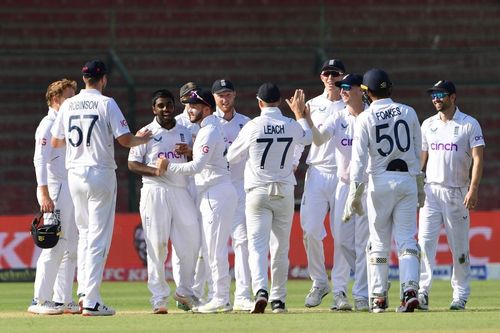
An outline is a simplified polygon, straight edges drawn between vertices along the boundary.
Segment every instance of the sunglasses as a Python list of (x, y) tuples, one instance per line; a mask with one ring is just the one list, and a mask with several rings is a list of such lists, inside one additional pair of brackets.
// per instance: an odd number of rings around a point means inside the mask
[(432, 100), (437, 99), (442, 99), (449, 95), (448, 93), (442, 92), (434, 92), (430, 94)]
[(212, 107), (210, 106), (212, 105), (205, 100), (194, 90), (191, 93), (191, 98), (196, 98), (201, 101), (208, 106)]
[(340, 72), (334, 71), (324, 71), (326, 72), (322, 72), (321, 75), (325, 77), (329, 77), (330, 76), (334, 77), (338, 77), (342, 75)]
[(342, 89), (345, 91), (350, 91), (352, 88), (352, 86), (348, 84), (341, 84), (340, 87)]

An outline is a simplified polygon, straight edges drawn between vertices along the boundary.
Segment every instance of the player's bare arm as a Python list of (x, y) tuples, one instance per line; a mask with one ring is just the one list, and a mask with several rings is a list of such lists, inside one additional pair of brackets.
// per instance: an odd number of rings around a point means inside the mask
[(55, 207), (53, 201), (50, 197), (47, 185), (42, 185), (38, 187), (38, 188), (40, 203), (40, 211), (44, 213), (52, 212), (53, 211)]
[(156, 176), (162, 176), (165, 172), (169, 164), (169, 160), (163, 157), (161, 157), (157, 159), (156, 164)]
[(306, 109), (305, 102), (305, 95), (302, 89), (296, 89), (294, 95), (294, 96), (289, 99), (285, 99), (290, 108), (294, 114), (297, 120), (305, 118), (305, 107)]
[(117, 140), (123, 147), (130, 148), (134, 147), (138, 145), (147, 143), (152, 137), (152, 131), (148, 129), (143, 129), (145, 130), (139, 131), (135, 136), (130, 133), (125, 134), (117, 138)]
[(464, 199), (464, 204), (467, 209), (475, 209), (477, 205), (478, 201), (478, 190), (480, 181), (482, 177), (483, 169), (483, 156), (484, 146), (481, 146), (472, 148), (472, 153), (473, 163), (471, 177), (471, 182), (467, 193)]

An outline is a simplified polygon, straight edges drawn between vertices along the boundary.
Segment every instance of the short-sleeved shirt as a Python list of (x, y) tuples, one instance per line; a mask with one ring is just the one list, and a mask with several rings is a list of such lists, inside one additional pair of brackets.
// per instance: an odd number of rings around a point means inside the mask
[(453, 187), (465, 187), (469, 185), (469, 172), (472, 161), (471, 149), (476, 147), (485, 146), (485, 143), (480, 125), (477, 120), (456, 108), (455, 114), (451, 120), (444, 122), (441, 120), (439, 114), (432, 116), (424, 121), (422, 125), (422, 150), (428, 152), (428, 159), (426, 169), (426, 178), (428, 183), (440, 184), (444, 186)]
[(64, 101), (61, 106), (51, 132), (56, 139), (66, 139), (66, 169), (85, 166), (116, 169), (116, 163), (114, 157), (114, 139), (130, 132), (128, 125), (122, 113), (114, 99), (103, 95), (97, 89), (82, 89), (80, 93)]
[[(152, 139), (144, 144), (131, 148), (129, 152), (128, 161), (138, 162), (152, 167), (156, 167), (156, 161), (162, 157), (166, 158), (172, 163), (182, 163), (187, 161), (186, 155), (180, 155), (175, 152), (175, 144), (182, 143), (192, 146), (192, 141), (191, 132), (185, 127), (177, 123), (173, 128), (169, 130), (162, 127), (155, 118), (152, 122), (143, 128), (151, 130), (152, 134)], [(143, 185), (164, 185), (182, 187), (186, 187), (188, 183), (186, 176), (178, 174), (165, 172), (161, 177), (146, 176), (142, 176)]]
[(421, 131), (418, 118), (414, 109), (409, 106), (395, 102), (389, 98), (384, 98), (372, 102), (369, 108), (360, 114), (357, 118), (354, 131), (350, 180), (363, 183), (365, 170), (370, 175), (375, 175), (385, 173), (389, 164), (394, 160), (399, 159), (405, 162), (411, 175), (416, 175), (420, 173)]

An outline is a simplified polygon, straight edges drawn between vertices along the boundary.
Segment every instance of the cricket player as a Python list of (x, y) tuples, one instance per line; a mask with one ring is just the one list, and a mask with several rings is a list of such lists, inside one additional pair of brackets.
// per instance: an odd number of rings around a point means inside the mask
[[(248, 244), (245, 214), (245, 204), (244, 175), (245, 161), (238, 162), (230, 167), (232, 182), (237, 192), (238, 203), (233, 222), (231, 235), (234, 254), (234, 262), (235, 286), (233, 309), (235, 311), (251, 311), (253, 307), (253, 302), (251, 298), (251, 281), (250, 270), (248, 260)], [(225, 79), (217, 79), (212, 86), (212, 91), (217, 107), (216, 114), (219, 119), (227, 139), (227, 144), (230, 146), (235, 139), (242, 128), (251, 118), (236, 112), (235, 107), (235, 102), (236, 92), (232, 82)]]
[(417, 295), (419, 284), (420, 251), (416, 239), (417, 181), (416, 176), (420, 174), (421, 130), (416, 112), (409, 106), (395, 102), (390, 98), (392, 87), (390, 79), (386, 72), (380, 69), (371, 69), (364, 74), (362, 87), (371, 103), (369, 108), (359, 115), (355, 125), (351, 158), (350, 189), (345, 209), (344, 220), (348, 221), (354, 214), (363, 215), (362, 198), (365, 186), (365, 172), (368, 173), (367, 194), (367, 210), (370, 234), (367, 248), (368, 274), (368, 285), (371, 311), (376, 313), (385, 311), (388, 305), (388, 266), (391, 247), (391, 236), (393, 232), (399, 258), (400, 290), (401, 304), (397, 312), (413, 312), (418, 305)]
[[(327, 140), (323, 145), (317, 145), (313, 142), (310, 147), (306, 162), (308, 166), (300, 208), (300, 219), (303, 232), (303, 239), (307, 257), (309, 275), (313, 282), (310, 290), (305, 299), (305, 307), (317, 307), (330, 291), (328, 276), (325, 267), (325, 258), (323, 241), (327, 234), (324, 225), (325, 217), (329, 210), (330, 230), (336, 239), (334, 221), (335, 193), (338, 181), (335, 157), (335, 143), (331, 140)], [(341, 60), (331, 59), (325, 62), (322, 67), (320, 77), (324, 85), (324, 93), (306, 102), (310, 109), (312, 122), (317, 128), (321, 128), (328, 118), (343, 110), (345, 105), (340, 95), (340, 90), (335, 84), (341, 80), (345, 71), (345, 67)], [(332, 271), (332, 281), (334, 289), (334, 294), (332, 308), (340, 310), (350, 310), (351, 306), (347, 301), (345, 291), (339, 286), (345, 272), (349, 270), (348, 264), (343, 257), (339, 256), (340, 251), (337, 247), (338, 242), (334, 242), (334, 261), (335, 265)], [(297, 165), (304, 146), (298, 145), (295, 151), (295, 164)]]
[[(280, 109), (281, 95), (278, 87), (272, 83), (264, 83), (258, 88), (257, 98), (262, 114), (246, 124), (230, 147), (227, 157), (231, 166), (242, 160), (246, 161), (244, 176), (244, 185), (246, 194), (246, 207), (249, 259), (253, 290), (255, 294), (255, 302), (251, 313), (263, 313), (270, 298), (273, 313), (281, 313), (286, 311), (286, 284), (288, 276), (288, 265), (289, 241), (294, 209), (294, 188), (296, 182), (293, 170), (293, 152), (297, 143), (308, 145), (312, 140), (312, 134), (304, 118), (305, 108), (303, 90), (297, 90), (292, 100), (287, 100), (298, 121), (283, 116)], [(268, 255), (270, 251), (271, 279), (272, 283), (270, 293), (268, 286)]]
[(99, 316), (114, 315), (116, 310), (105, 305), (100, 294), (100, 287), (105, 264), (110, 246), (114, 223), (117, 185), (116, 181), (113, 138), (116, 138), (120, 145), (130, 148), (150, 141), (151, 131), (144, 131), (138, 136), (132, 135), (125, 119), (115, 100), (101, 94), (107, 83), (107, 68), (101, 60), (91, 60), (84, 65), (82, 72), (85, 89), (62, 104), (51, 131), (52, 137), (52, 146), (57, 148), (66, 145), (66, 164), (70, 194), (75, 208), (75, 219), (79, 234), (78, 249), (79, 262), (84, 264), (85, 275), (82, 279), (83, 303), (82, 316)]
[(425, 203), (419, 214), (419, 230), (418, 237), (422, 253), (419, 297), (420, 309), (427, 310), (429, 305), (429, 295), (435, 263), (436, 250), (441, 227), (444, 226), (453, 260), (453, 271), (451, 281), (453, 295), (450, 310), (464, 310), (470, 293), (470, 282), (469, 235), (470, 219), (469, 210), (476, 208), (478, 200), (478, 189), (483, 169), (483, 152), (485, 144), (481, 128), (477, 120), (469, 115), (461, 112), (456, 105), (457, 94), (455, 86), (452, 81), (440, 80), (427, 91), (430, 95), (437, 114), (425, 120), (422, 125), (422, 169), (426, 169)]
[(76, 82), (66, 79), (53, 82), (47, 87), (46, 100), (49, 107), (48, 113), (41, 121), (36, 131), (35, 138), (35, 151), (33, 159), (37, 182), (37, 198), (40, 205), (40, 210), (45, 213), (44, 219), (47, 223), (57, 217), (60, 221), (62, 233), (56, 246), (49, 249), (43, 249), (37, 262), (34, 289), (34, 298), (27, 312), (38, 314), (56, 314), (69, 313), (76, 314), (81, 312), (78, 304), (73, 301), (72, 290), (77, 260), (77, 251), (78, 235), (74, 215), (73, 203), (70, 196), (65, 165), (65, 148), (52, 148), (50, 144), (51, 138), (50, 130), (55, 120), (61, 105), (66, 99), (74, 96), (77, 88)]
[[(334, 285), (342, 296), (335, 297), (331, 310), (351, 310), (349, 303), (345, 300), (347, 287), (351, 271), (354, 272), (354, 282), (352, 290), (355, 311), (368, 311), (369, 307), (368, 298), (366, 259), (365, 251), (368, 240), (369, 233), (367, 216), (353, 216), (350, 223), (343, 223), (342, 218), (349, 189), (349, 181), (352, 141), (355, 123), (358, 116), (362, 113), (366, 106), (363, 102), (361, 86), (363, 77), (357, 74), (348, 74), (334, 84), (339, 88), (342, 99), (346, 105), (344, 109), (330, 116), (320, 128), (315, 127), (310, 117), (306, 117), (313, 133), (313, 143), (319, 146), (332, 141), (335, 146), (335, 154), (338, 182), (335, 194), (335, 203), (333, 223), (333, 227), (335, 238), (335, 253), (337, 258), (348, 263), (347, 269), (340, 270), (344, 265), (339, 265), (336, 258), (334, 269), (336, 279)], [(366, 208), (366, 193), (362, 197), (362, 205)]]
[(170, 290), (165, 277), (165, 263), (168, 253), (168, 243), (170, 239), (179, 259), (179, 278), (176, 282), (177, 288), (174, 299), (190, 308), (198, 304), (192, 288), (194, 282), (195, 268), (200, 246), (201, 229), (198, 220), (197, 210), (193, 199), (187, 190), (188, 181), (186, 176), (174, 174), (165, 174), (165, 169), (156, 168), (156, 163), (160, 157), (168, 157), (171, 163), (182, 163), (187, 161), (186, 155), (180, 153), (181, 146), (187, 145), (192, 147), (192, 140), (191, 131), (176, 122), (174, 118), (175, 108), (174, 96), (169, 90), (158, 90), (152, 94), (152, 111), (155, 116), (152, 122), (140, 131), (147, 129), (152, 132), (153, 139), (147, 143), (132, 148), (129, 153), (128, 162), (129, 170), (142, 176), (143, 186), (141, 190), (140, 212), (147, 249), (148, 287), (152, 295), (150, 300), (152, 305), (154, 314), (167, 314)]
[(207, 245), (214, 294), (212, 299), (207, 303), (191, 310), (195, 312), (206, 313), (228, 312), (232, 310), (229, 293), (231, 279), (229, 273), (228, 248), (227, 244), (230, 236), (234, 215), (237, 203), (237, 193), (231, 182), (230, 173), (226, 157), (227, 146), (224, 140), (225, 136), (218, 118), (213, 113), (216, 107), (214, 98), (210, 90), (194, 90), (188, 100), (190, 121), (199, 123), (200, 128), (193, 147), (193, 161), (185, 163), (169, 163), (169, 159), (161, 159), (167, 165), (166, 174), (194, 175), (198, 194), (198, 202), (202, 220), (204, 237)]

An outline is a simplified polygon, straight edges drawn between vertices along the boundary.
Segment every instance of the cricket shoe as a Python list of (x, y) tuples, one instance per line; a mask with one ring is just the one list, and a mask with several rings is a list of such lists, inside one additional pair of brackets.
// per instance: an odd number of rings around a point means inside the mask
[(252, 310), (254, 306), (254, 302), (251, 300), (247, 298), (241, 298), (239, 299), (235, 299), (233, 307), (233, 311), (243, 311), (248, 312)]
[(166, 300), (162, 300), (157, 302), (153, 305), (153, 314), (168, 314), (168, 309)]
[(64, 313), (64, 310), (61, 308), (56, 306), (54, 302), (50, 301), (42, 301), (35, 299), (33, 299), (33, 300), (27, 311), (34, 314), (47, 315), (59, 315)]
[(283, 313), (287, 312), (285, 305), (285, 303), (280, 300), (274, 300), (272, 301), (271, 302), (271, 306), (272, 312), (277, 314), (279, 313)]
[(429, 302), (428, 295), (425, 293), (419, 293), (418, 296), (419, 303), (418, 308), (420, 310), (428, 310), (429, 306)]
[(95, 306), (93, 308), (89, 307), (84, 307), (82, 313), (83, 316), (108, 316), (115, 315), (116, 311), (112, 308), (106, 306), (106, 305), (102, 304), (102, 305), (97, 302)]
[(355, 299), (354, 303), (354, 307), (355, 311), (363, 312), (364, 311), (369, 311), (369, 304), (368, 299), (364, 298), (358, 298), (360, 299)]
[(323, 298), (330, 292), (330, 288), (327, 286), (323, 287), (319, 287), (313, 286), (310, 290), (305, 299), (305, 306), (308, 307), (315, 307), (321, 304)]
[(81, 314), (82, 312), (78, 303), (72, 301), (68, 303), (61, 303), (57, 302), (55, 303), (56, 307), (58, 307), (62, 309), (64, 314)]
[(414, 312), (415, 309), (419, 306), (419, 302), (416, 290), (410, 290), (412, 289), (405, 291), (403, 294), (403, 298), (399, 307), (396, 312)]
[(330, 309), (334, 311), (350, 311), (352, 310), (352, 306), (348, 303), (347, 295), (343, 292), (337, 292), (339, 293), (334, 293), (333, 298), (333, 302)]
[(383, 313), (387, 307), (387, 303), (385, 297), (374, 297), (372, 301), (372, 305), (371, 312), (376, 313)]
[(450, 306), (450, 310), (465, 310), (465, 306), (467, 301), (465, 300), (459, 299), (455, 299), (451, 302)]
[(259, 289), (257, 293), (256, 294), (254, 305), (251, 311), (252, 314), (259, 313), (264, 313), (267, 306), (268, 300), (268, 293), (267, 291), (263, 289)]
[(212, 299), (211, 301), (204, 305), (200, 306), (195, 310), (193, 310), (193, 312), (200, 313), (222, 313), (232, 311), (232, 307), (230, 303), (229, 302), (225, 303), (215, 299)]
[(173, 297), (176, 301), (177, 307), (186, 311), (190, 310), (194, 307), (198, 307), (202, 304), (201, 303), (195, 296), (185, 296), (175, 293)]

